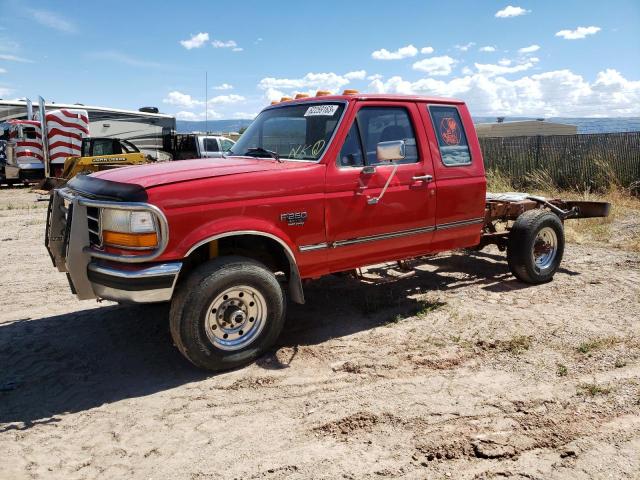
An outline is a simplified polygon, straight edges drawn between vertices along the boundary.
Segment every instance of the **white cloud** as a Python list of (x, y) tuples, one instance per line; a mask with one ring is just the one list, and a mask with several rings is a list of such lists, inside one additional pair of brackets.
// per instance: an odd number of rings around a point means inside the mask
[(285, 96), (284, 92), (275, 88), (269, 87), (265, 89), (265, 97), (268, 102), (274, 101), (278, 101), (283, 97)]
[(493, 77), (478, 73), (445, 81), (429, 78), (420, 79), (414, 82), (407, 81), (396, 75), (385, 82), (378, 79), (371, 82), (370, 90), (382, 93), (419, 94), (434, 96), (457, 97), (466, 101), (473, 115), (525, 115), (564, 116), (640, 116), (640, 81), (632, 81), (625, 79), (617, 70), (607, 69), (598, 73), (595, 80), (591, 82), (587, 81), (583, 77), (565, 69), (526, 76), (513, 80), (509, 80), (501, 76)]
[(156, 62), (140, 59), (118, 51), (105, 51), (101, 52), (94, 52), (87, 55), (91, 58), (109, 60), (133, 67), (152, 68), (162, 68), (166, 66)]
[(184, 111), (180, 111), (175, 114), (178, 120), (197, 121), (201, 121), (206, 119), (213, 120), (222, 118), (221, 114), (215, 111), (209, 109), (206, 113), (208, 114), (206, 116), (204, 111), (198, 112)]
[(222, 84), (212, 87), (213, 90), (229, 90), (233, 89), (233, 85), (226, 83), (222, 83)]
[[(0, 74), (3, 74), (7, 72), (7, 70), (2, 68), (0, 68)], [(7, 92), (9, 91), (7, 90), (6, 90)]]
[(233, 50), (231, 51), (236, 52), (240, 52), (244, 50), (242, 47), (235, 47), (231, 49)]
[(5, 87), (0, 87), (0, 98), (4, 98), (8, 96), (12, 93), (13, 90)]
[(256, 117), (258, 113), (254, 112), (235, 112), (230, 115), (226, 117), (228, 118), (233, 119), (252, 119)]
[(384, 75), (378, 74), (374, 74), (367, 77), (368, 80), (379, 80), (385, 77), (382, 76)]
[(73, 33), (77, 32), (77, 27), (72, 22), (53, 12), (41, 9), (28, 9), (27, 12), (36, 22), (44, 26), (66, 33)]
[(500, 65), (503, 66), (507, 66), (511, 64), (512, 62), (511, 60), (506, 58), (503, 58), (498, 61), (499, 66)]
[(537, 51), (540, 50), (541, 47), (540, 46), (536, 44), (529, 45), (531, 46), (521, 48), (517, 51), (520, 53), (532, 53)]
[(9, 54), (0, 54), (0, 60), (11, 61), (23, 63), (33, 63), (33, 61), (28, 59)]
[(417, 48), (412, 45), (408, 45), (398, 49), (394, 51), (390, 51), (384, 48), (376, 51), (372, 52), (371, 57), (377, 60), (395, 60), (407, 58), (416, 56), (418, 52)]
[(475, 63), (474, 65), (479, 73), (488, 77), (492, 77), (498, 75), (502, 75), (526, 71), (534, 67), (539, 60), (537, 57), (528, 58), (526, 62), (510, 66), (499, 64), (483, 64)]
[(177, 91), (171, 91), (162, 101), (167, 104), (173, 105), (184, 108), (191, 109), (200, 106), (204, 105), (204, 102), (195, 99), (190, 95)]
[(230, 104), (245, 101), (245, 97), (240, 95), (232, 94), (227, 95), (222, 95), (216, 96), (208, 100), (208, 104), (212, 105), (217, 104)]
[(421, 48), (420, 53), (425, 54), (431, 54), (434, 52), (434, 48), (430, 46), (426, 46), (426, 47)]
[(365, 79), (367, 71), (363, 70), (358, 70), (360, 71), (353, 71), (349, 72), (344, 75), (345, 78), (351, 80), (361, 80)]
[(477, 44), (474, 42), (468, 42), (470, 43), (459, 45), (455, 45), (454, 48), (456, 48), (456, 49), (464, 52), (468, 51), (471, 47), (475, 46)]
[(478, 51), (483, 52), (495, 52), (496, 50), (497, 49), (493, 46), (484, 46), (478, 49), (480, 50)]
[(437, 57), (431, 57), (418, 61), (413, 64), (413, 69), (426, 72), (431, 75), (447, 75), (451, 73), (453, 65), (454, 65), (458, 62), (449, 56), (439, 56)]
[(212, 40), (214, 41), (210, 44), (215, 48), (237, 48), (237, 43), (233, 40), (224, 41), (218, 40)]
[(589, 35), (594, 35), (602, 29), (600, 27), (594, 26), (584, 27), (580, 26), (573, 30), (569, 30), (567, 29), (559, 31), (554, 35), (568, 40), (583, 39)]
[(307, 73), (304, 77), (292, 79), (267, 77), (260, 80), (258, 87), (264, 90), (272, 89), (281, 90), (288, 90), (325, 89), (335, 91), (341, 88), (351, 81), (344, 76), (338, 75), (332, 72), (327, 73)]
[(180, 43), (185, 49), (190, 50), (195, 48), (199, 48), (204, 47), (205, 43), (209, 41), (209, 34), (205, 32), (200, 32), (200, 33), (193, 35), (187, 40), (181, 40)]
[(468, 66), (464, 66), (462, 70), (462, 73), (465, 75), (469, 75), (473, 74), (473, 70), (469, 67)]
[(519, 16), (524, 15), (531, 12), (530, 10), (527, 10), (521, 7), (515, 7), (510, 5), (505, 8), (496, 12), (495, 15), (496, 18), (506, 18)]

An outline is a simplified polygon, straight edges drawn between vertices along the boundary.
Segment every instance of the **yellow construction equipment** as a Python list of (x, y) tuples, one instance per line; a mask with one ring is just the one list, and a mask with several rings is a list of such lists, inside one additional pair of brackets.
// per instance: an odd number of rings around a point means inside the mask
[(58, 178), (68, 180), (79, 174), (87, 174), (103, 170), (124, 166), (144, 164), (149, 162), (148, 157), (141, 153), (137, 147), (131, 143), (125, 140), (110, 138), (84, 138), (82, 144), (82, 156), (67, 157), (65, 161), (63, 169)]

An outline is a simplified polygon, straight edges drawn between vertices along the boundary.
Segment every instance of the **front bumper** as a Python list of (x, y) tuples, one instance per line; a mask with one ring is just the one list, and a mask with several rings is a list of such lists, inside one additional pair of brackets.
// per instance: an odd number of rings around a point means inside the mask
[(125, 270), (93, 262), (88, 265), (87, 277), (96, 296), (100, 298), (123, 302), (143, 303), (169, 301), (172, 296), (178, 276), (182, 266), (182, 262), (173, 262), (153, 265), (139, 269)]
[[(153, 261), (161, 254), (168, 241), (168, 227), (163, 214), (156, 208), (147, 204), (95, 200), (75, 195), (67, 189), (58, 189), (52, 193), (48, 210), (45, 243), (53, 263), (58, 270), (67, 274), (71, 288), (79, 299), (98, 298), (122, 302), (146, 303), (167, 301), (171, 299), (182, 265), (179, 261), (158, 263)], [(151, 211), (157, 216), (160, 227), (160, 246), (155, 250), (145, 255), (119, 255), (107, 253), (92, 245), (91, 234), (95, 240), (95, 232), (91, 231), (90, 225), (95, 226), (96, 219), (88, 215), (87, 209), (106, 208), (110, 207)]]
[(5, 177), (8, 179), (24, 181), (36, 181), (44, 178), (44, 167), (42, 162), (32, 162), (28, 163), (18, 163), (17, 165), (9, 164), (5, 165)]

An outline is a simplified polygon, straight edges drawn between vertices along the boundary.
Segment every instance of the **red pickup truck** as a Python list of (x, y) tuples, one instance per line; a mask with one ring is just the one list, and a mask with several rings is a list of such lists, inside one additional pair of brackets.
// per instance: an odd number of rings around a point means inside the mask
[(171, 302), (170, 327), (176, 346), (196, 366), (218, 371), (248, 363), (275, 342), (284, 323), (287, 293), (292, 302), (304, 303), (302, 281), (378, 263), (422, 256), (453, 249), (480, 248), (491, 243), (506, 251), (512, 273), (529, 284), (550, 281), (560, 263), (564, 247), (563, 224), (564, 219), (608, 215), (609, 204), (552, 200), (520, 194), (487, 194), (482, 155), (469, 111), (460, 100), (411, 96), (358, 94), (324, 95), (284, 100), (265, 108), (224, 158), (187, 160), (116, 169), (76, 178), (51, 195), (45, 244), (57, 269), (67, 273), (71, 288), (79, 299), (99, 298), (123, 302)]

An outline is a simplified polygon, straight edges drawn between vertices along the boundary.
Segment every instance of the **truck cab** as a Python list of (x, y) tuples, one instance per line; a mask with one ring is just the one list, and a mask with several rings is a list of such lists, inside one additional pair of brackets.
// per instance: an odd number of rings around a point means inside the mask
[[(459, 248), (479, 248), (491, 242), (508, 251), (509, 264), (516, 277), (534, 284), (550, 280), (559, 265), (564, 244), (561, 221), (578, 212), (578, 206), (525, 197), (513, 200), (487, 199), (482, 155), (469, 112), (461, 100), (415, 96), (360, 94), (326, 95), (320, 91), (316, 97), (283, 100), (264, 109), (222, 159), (209, 158), (152, 164), (76, 177), (63, 189), (56, 190), (49, 205), (46, 243), (55, 267), (68, 274), (74, 293), (81, 299), (99, 298), (125, 302), (171, 302), (170, 325), (174, 342), (186, 358), (199, 367), (218, 371), (247, 363), (273, 344), (283, 326), (287, 299), (304, 304), (303, 281), (382, 262), (402, 260)], [(497, 231), (496, 221), (512, 222), (512, 230)]]
[(235, 143), (234, 141), (223, 136), (217, 136), (198, 134), (176, 134), (172, 140), (172, 145), (170, 152), (174, 160), (178, 160), (200, 158), (221, 158), (232, 148)]
[(44, 177), (44, 167), (41, 134), (39, 122), (30, 120), (10, 120), (0, 124), (0, 139), (3, 143), (2, 173), (0, 171), (0, 179), (8, 183), (21, 182), (27, 183), (39, 180)]

